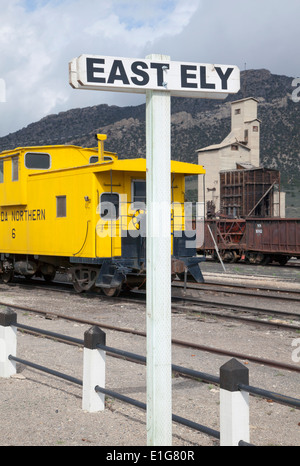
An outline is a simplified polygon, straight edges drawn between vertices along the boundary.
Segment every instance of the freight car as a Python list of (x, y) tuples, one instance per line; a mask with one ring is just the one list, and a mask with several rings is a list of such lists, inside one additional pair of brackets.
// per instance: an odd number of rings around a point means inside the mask
[[(146, 179), (146, 159), (119, 159), (116, 154), (104, 150), (105, 135), (97, 135), (98, 148), (87, 148), (68, 145), (24, 147), (2, 152), (0, 156), (0, 276), (5, 283), (11, 281), (15, 275), (22, 275), (28, 278), (39, 276), (49, 280), (53, 279), (57, 271), (65, 272), (72, 276), (73, 287), (79, 292), (97, 287), (110, 296), (117, 294), (127, 286), (142, 286), (145, 281), (145, 263)], [(204, 174), (203, 166), (171, 161), (172, 198), (170, 204), (170, 214), (172, 218), (172, 275), (188, 270), (196, 281), (204, 281), (199, 264), (202, 259), (196, 256), (194, 233), (186, 231), (183, 210), (185, 183), (185, 176)]]
[(241, 260), (253, 264), (268, 264), (272, 262), (277, 262), (281, 265), (285, 265), (291, 257), (300, 258), (300, 219), (284, 218), (276, 218), (222, 219), (205, 220), (205, 225), (204, 242), (197, 252), (211, 255), (214, 259), (218, 259), (217, 250), (223, 262), (236, 262)]

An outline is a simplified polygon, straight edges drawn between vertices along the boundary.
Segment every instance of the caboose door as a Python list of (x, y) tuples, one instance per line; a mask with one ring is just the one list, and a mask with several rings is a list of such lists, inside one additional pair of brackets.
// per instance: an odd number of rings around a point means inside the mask
[(120, 257), (121, 255), (121, 228), (122, 218), (121, 211), (122, 199), (123, 183), (122, 176), (114, 176), (114, 180), (112, 179), (112, 175), (101, 181), (101, 189), (98, 193), (98, 203), (96, 229), (96, 256), (101, 258)]

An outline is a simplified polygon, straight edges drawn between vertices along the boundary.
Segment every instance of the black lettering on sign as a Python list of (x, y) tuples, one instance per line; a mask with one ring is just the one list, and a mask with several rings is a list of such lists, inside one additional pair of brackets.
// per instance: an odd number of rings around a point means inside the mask
[[(98, 83), (98, 88), (111, 87), (115, 87), (122, 91), (125, 86), (124, 92), (129, 92), (129, 87), (136, 88), (134, 92), (143, 92), (142, 88), (160, 89), (164, 87), (175, 95), (192, 95), (193, 92), (201, 94), (201, 91), (209, 93), (215, 91), (227, 93), (232, 92), (238, 86), (238, 82), (231, 83), (235, 74), (235, 67), (224, 65), (208, 65), (208, 64), (168, 62), (137, 59), (132, 60), (119, 58), (90, 56), (92, 57), (83, 56), (78, 63), (78, 81), (80, 86), (89, 88), (88, 83), (95, 85), (90, 87), (96, 88)], [(39, 216), (36, 211), (35, 220)], [(85, 71), (87, 77), (82, 77)], [(235, 80), (238, 81), (239, 74)]]
[(118, 80), (122, 81), (124, 85), (126, 85), (130, 84), (122, 61), (120, 60), (114, 60), (110, 73), (107, 83), (112, 84), (114, 83), (114, 81)]
[(211, 83), (207, 83), (206, 80), (206, 67), (204, 66), (200, 66), (200, 87), (203, 89), (215, 89), (215, 84)]
[(131, 80), (135, 85), (142, 86), (147, 85), (149, 81), (149, 77), (147, 72), (144, 71), (144, 69), (148, 69), (148, 68), (147, 64), (141, 61), (137, 61), (132, 63), (131, 69), (134, 74), (141, 77), (143, 79), (139, 80), (139, 79), (135, 77), (132, 77)]
[(15, 232), (15, 229), (13, 227), (12, 232), (12, 237), (14, 240), (16, 236)]
[(164, 80), (163, 71), (170, 68), (168, 63), (151, 63), (150, 67), (157, 70), (157, 85), (161, 87), (163, 86)]
[(190, 71), (196, 71), (197, 69), (197, 67), (192, 65), (181, 65), (181, 87), (190, 88), (195, 88), (197, 87), (197, 83), (195, 82), (188, 82), (188, 79), (191, 78), (191, 79), (196, 78), (196, 74), (192, 73), (192, 74), (187, 72)]
[(90, 82), (105, 83), (105, 78), (101, 77), (97, 77), (96, 78), (95, 73), (102, 73), (104, 72), (104, 68), (95, 67), (94, 65), (99, 64), (104, 64), (106, 60), (102, 59), (88, 58), (86, 59), (87, 75), (87, 81)]
[(228, 85), (227, 85), (229, 77), (231, 74), (233, 70), (233, 68), (227, 68), (225, 75), (220, 67), (215, 67), (216, 70), (221, 80), (222, 84), (222, 89), (226, 90), (228, 89)]

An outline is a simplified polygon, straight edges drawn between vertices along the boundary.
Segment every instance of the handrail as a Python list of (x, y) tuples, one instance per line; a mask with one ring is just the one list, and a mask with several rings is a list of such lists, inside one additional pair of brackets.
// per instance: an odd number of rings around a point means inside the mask
[[(115, 354), (143, 364), (147, 362), (147, 357), (105, 345), (105, 334), (99, 327), (94, 326), (84, 334), (84, 340), (26, 325), (17, 322), (16, 314), (9, 309), (0, 314), (1, 324), (4, 328), (9, 326), (31, 332), (35, 335), (44, 335), (55, 339), (59, 342), (70, 343), (83, 346), (84, 350), (84, 363), (83, 380), (74, 377), (15, 356), (14, 342), (16, 335), (15, 331), (4, 332), (5, 337), (4, 344), (4, 353), (6, 360), (17, 362), (76, 384), (83, 387), (83, 409), (93, 410), (95, 405), (89, 404), (91, 400), (99, 400), (102, 404), (96, 410), (104, 410), (105, 395), (112, 397), (146, 410), (146, 404), (111, 390), (104, 388), (105, 382), (105, 354)], [(220, 445), (255, 446), (248, 442), (248, 436), (249, 423), (247, 411), (243, 411), (239, 420), (237, 415), (240, 405), (236, 404), (234, 417), (236, 421), (233, 432), (227, 428), (232, 419), (228, 419), (228, 409), (227, 404), (232, 405), (232, 395), (236, 394), (246, 400), (245, 392), (270, 399), (276, 402), (300, 409), (300, 400), (284, 395), (248, 385), (248, 371), (237, 359), (232, 359), (220, 368), (220, 377), (215, 376), (176, 365), (171, 365), (173, 371), (204, 381), (208, 381), (220, 385), (220, 397), (221, 401), (220, 408), (220, 416), (222, 420), (220, 432), (211, 428), (172, 413), (172, 421), (176, 422), (221, 440)], [(6, 362), (1, 376), (7, 377), (16, 372), (16, 366)], [(96, 353), (90, 350), (100, 350), (97, 360), (102, 364), (94, 364)], [(245, 440), (240, 438), (240, 432), (244, 432)], [(100, 396), (95, 398), (95, 392), (99, 392)]]
[[(295, 398), (280, 394), (257, 387), (239, 384), (239, 389), (261, 397), (271, 399), (276, 402), (297, 408), (300, 408), (300, 400)], [(219, 385), (220, 381), (220, 377), (216, 376), (188, 368), (172, 364), (172, 371), (182, 374), (204, 381), (214, 383)], [(21, 329), (34, 332), (43, 335), (49, 336), (55, 339), (73, 343), (83, 346), (84, 344), (83, 340), (53, 332), (33, 327), (18, 323), (14, 325)], [(133, 353), (105, 345), (99, 345), (98, 343), (97, 347), (102, 350), (112, 354), (116, 354), (120, 356), (134, 360), (138, 362), (146, 364), (146, 357), (144, 356)]]

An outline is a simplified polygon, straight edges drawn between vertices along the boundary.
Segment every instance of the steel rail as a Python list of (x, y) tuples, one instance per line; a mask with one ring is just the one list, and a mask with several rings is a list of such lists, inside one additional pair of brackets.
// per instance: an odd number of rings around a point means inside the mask
[[(219, 293), (223, 293), (255, 297), (266, 299), (283, 300), (300, 302), (300, 295), (300, 291), (292, 290), (278, 290), (274, 289), (251, 286), (245, 287), (240, 285), (212, 283), (208, 283), (200, 284), (187, 282), (187, 289), (190, 289), (202, 291), (211, 291)], [(172, 287), (184, 288), (184, 283), (182, 282), (172, 282)], [(291, 293), (299, 296), (282, 296), (269, 293), (282, 293), (287, 294)], [(265, 293), (259, 293), (253, 289), (265, 291)]]
[[(280, 289), (272, 287), (267, 287), (256, 284), (243, 285), (235, 283), (225, 283), (209, 281), (206, 280), (204, 283), (187, 282), (187, 289), (211, 290), (210, 291), (222, 292), (222, 289), (213, 289), (214, 286), (227, 288), (224, 292), (235, 294), (249, 294), (253, 297), (253, 289), (268, 292), (291, 294), (296, 296), (285, 297), (283, 296), (277, 298), (279, 299), (295, 301), (300, 301), (300, 290), (290, 289)], [(5, 284), (7, 286), (12, 286), (15, 284), (25, 285), (27, 287), (42, 287), (46, 290), (48, 286), (49, 289), (54, 291), (58, 289), (57, 286), (59, 285), (63, 288), (58, 291), (67, 291), (68, 288), (74, 288), (71, 282), (54, 281), (50, 283), (46, 283), (43, 279), (35, 278), (28, 282), (21, 278), (14, 278), (14, 282)], [(184, 287), (184, 281), (176, 279), (172, 281), (172, 286), (177, 287)], [(241, 291), (228, 290), (228, 288), (240, 289)], [(262, 294), (257, 294), (258, 297), (266, 297)], [(270, 299), (276, 299), (276, 296), (270, 296)], [(75, 290), (74, 293), (78, 294)]]
[(277, 316), (284, 316), (289, 318), (293, 317), (295, 318), (300, 317), (300, 312), (298, 314), (288, 311), (268, 309), (268, 308), (255, 307), (250, 305), (230, 303), (227, 303), (223, 301), (204, 300), (204, 299), (189, 297), (183, 296), (185, 297), (172, 297), (173, 300), (181, 300), (187, 302), (192, 303), (199, 306), (203, 304), (214, 307), (220, 307), (234, 310), (252, 312), (256, 312), (266, 314), (273, 314)]
[[(296, 314), (289, 311), (275, 310), (257, 307), (241, 304), (227, 303), (214, 300), (206, 300), (199, 298), (184, 296), (183, 297), (173, 296), (172, 301), (183, 301), (192, 303), (197, 306), (204, 305), (211, 307), (220, 307), (232, 310), (261, 313), (269, 315), (282, 316), (290, 319), (300, 317), (300, 313)], [(208, 314), (227, 319), (243, 321), (245, 323), (254, 323), (267, 326), (274, 327), (274, 326), (289, 330), (300, 330), (297, 325), (279, 322), (275, 322), (259, 320), (233, 315), (222, 314), (207, 310), (200, 310), (204, 314)], [(133, 295), (141, 297), (145, 295), (145, 291), (141, 290), (136, 291), (132, 290)], [(118, 298), (123, 300), (130, 299), (131, 302), (133, 298), (128, 298), (128, 292), (124, 297)], [(10, 305), (6, 303), (0, 302), (0, 305)], [(192, 283), (188, 285), (200, 285)], [(173, 304), (174, 309), (177, 306)], [(54, 287), (53, 291), (57, 291)], [(97, 296), (93, 292), (93, 296)], [(115, 298), (109, 298), (110, 300)], [(193, 312), (197, 312), (194, 309)]]
[[(212, 307), (222, 307), (230, 310), (234, 310), (250, 312), (257, 312), (271, 315), (284, 316), (289, 319), (293, 318), (300, 317), (300, 314), (296, 314), (289, 312), (258, 308), (251, 306), (247, 306), (240, 304), (234, 304), (207, 300), (201, 300), (197, 298), (191, 298), (182, 296), (184, 297), (172, 297), (173, 301), (189, 301), (198, 306), (202, 304)], [(234, 315), (230, 315), (212, 311), (207, 309), (199, 311), (203, 314), (210, 315), (214, 315), (215, 317), (241, 321), (247, 323), (262, 325), (272, 327), (280, 328), (288, 330), (299, 330), (300, 326), (287, 323), (259, 320), (252, 318)], [(118, 298), (124, 301), (129, 300), (133, 303), (133, 298), (128, 298), (127, 293), (125, 297)], [(173, 308), (181, 309), (182, 311), (186, 311), (186, 309), (175, 304), (172, 304)], [(0, 305), (9, 305), (8, 303), (0, 302)], [(55, 288), (51, 288), (55, 291), (59, 291)], [(192, 310), (192, 312), (197, 312), (196, 310)], [(115, 298), (108, 298), (111, 300)], [(137, 295), (134, 291), (133, 293)], [(101, 296), (101, 298), (106, 298)]]
[[(179, 346), (187, 347), (216, 354), (234, 357), (260, 364), (300, 373), (300, 367), (278, 361), (261, 358), (240, 353), (221, 349), (204, 345), (200, 345), (196, 343), (183, 341), (181, 340), (172, 338), (172, 344)], [(61, 318), (67, 320), (92, 326), (94, 325), (104, 329), (126, 333), (128, 333), (139, 336), (146, 337), (146, 332), (134, 330), (134, 329), (118, 327), (100, 322), (83, 319), (53, 312), (50, 312), (22, 306), (10, 304), (4, 304), (16, 309), (29, 311), (44, 315), (52, 316), (56, 318)]]
[[(227, 303), (223, 301), (213, 300), (207, 300), (195, 297), (181, 296), (172, 296), (172, 301), (181, 301), (191, 303), (197, 306), (204, 305), (211, 307), (224, 308), (231, 310), (235, 310), (243, 312), (261, 313), (269, 315), (282, 316), (290, 319), (293, 318), (295, 319), (300, 318), (300, 309), (298, 314), (289, 311), (268, 309), (268, 308), (255, 307), (250, 305), (230, 303)], [(145, 292), (141, 290), (132, 292), (136, 296), (145, 296)], [(292, 329), (299, 330), (300, 327), (294, 325), (289, 325), (288, 328)], [(204, 310), (200, 312), (209, 313), (209, 311)], [(259, 325), (261, 321), (257, 320), (256, 323)], [(281, 324), (277, 323), (275, 324), (278, 326)], [(225, 314), (224, 317), (229, 318)], [(236, 316), (239, 320), (243, 320)]]
[[(188, 310), (194, 313), (199, 313), (202, 315), (210, 315), (215, 317), (220, 318), (231, 320), (235, 320), (240, 321), (247, 324), (261, 325), (263, 326), (274, 327), (287, 330), (293, 330), (300, 331), (300, 325), (297, 325), (280, 322), (274, 322), (270, 321), (258, 320), (254, 318), (221, 313), (217, 311), (205, 310), (200, 310), (202, 311), (190, 309)], [(184, 306), (178, 305), (172, 305), (172, 308), (182, 310), (183, 312), (187, 310)]]

